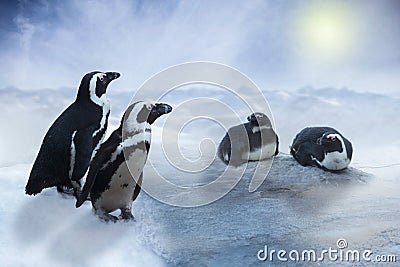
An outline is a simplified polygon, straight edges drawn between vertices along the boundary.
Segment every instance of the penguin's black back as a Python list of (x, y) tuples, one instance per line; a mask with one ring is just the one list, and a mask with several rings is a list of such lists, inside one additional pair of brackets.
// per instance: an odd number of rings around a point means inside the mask
[[(249, 144), (252, 137), (249, 136), (253, 134), (250, 125), (250, 123), (245, 123), (230, 128), (221, 141), (218, 148), (217, 154), (220, 159), (226, 164), (228, 164), (231, 159), (232, 149), (231, 137), (234, 139), (235, 143), (234, 143), (237, 148), (244, 147), (248, 146), (246, 145), (248, 144), (240, 141), (243, 141), (243, 135), (237, 136), (242, 133), (243, 130), (245, 130)], [(229, 156), (227, 161), (224, 157), (224, 154)], [(255, 149), (250, 146), (250, 151), (254, 150)]]
[[(309, 155), (312, 155), (320, 161), (325, 157), (325, 152), (323, 147), (317, 144), (317, 140), (325, 133), (333, 134), (337, 134), (341, 136), (343, 140), (344, 144), (346, 148), (347, 157), (351, 160), (353, 151), (352, 147), (351, 142), (335, 129), (330, 127), (307, 127), (298, 133), (294, 139), (290, 151), (291, 155), (302, 165), (315, 165), (315, 163), (310, 159)], [(299, 151), (300, 146), (302, 146), (301, 151)]]
[[(72, 134), (76, 131), (85, 129), (93, 132), (99, 125), (102, 115), (102, 108), (91, 102), (75, 101), (56, 119), (47, 132), (42, 143), (38, 154), (32, 168), (26, 188), (26, 194), (36, 194), (45, 188), (60, 185), (70, 186), (69, 174)], [(82, 146), (93, 146), (92, 142), (89, 144), (82, 144)]]
[(300, 144), (308, 142), (315, 143), (317, 142), (317, 139), (327, 132), (341, 135), (338, 131), (330, 127), (307, 127), (298, 133), (293, 141), (292, 148), (296, 149), (297, 150)]
[[(244, 127), (247, 136), (248, 142), (249, 147), (248, 148), (250, 152), (252, 152), (258, 149), (263, 146), (262, 141), (271, 140), (275, 139), (277, 143), (275, 154), (276, 155), (279, 153), (278, 142), (279, 144), (278, 137), (273, 130), (270, 134), (275, 136), (270, 136), (264, 135), (262, 136), (260, 130), (254, 133), (251, 126), (251, 122), (249, 122), (230, 128), (221, 141), (218, 150), (217, 155), (224, 163), (228, 164), (230, 162), (225, 159), (223, 155), (227, 154), (230, 160), (231, 156), (231, 140), (229, 134), (236, 130), (234, 128)], [(245, 147), (248, 145), (244, 143), (242, 145), (237, 142), (241, 142), (242, 138), (236, 141), (235, 145), (241, 147)], [(240, 133), (243, 129), (237, 129)]]

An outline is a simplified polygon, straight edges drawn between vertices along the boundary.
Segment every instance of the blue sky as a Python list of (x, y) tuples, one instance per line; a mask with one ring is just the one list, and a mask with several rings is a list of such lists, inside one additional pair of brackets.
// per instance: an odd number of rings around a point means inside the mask
[(193, 60), (213, 61), (233, 66), (251, 78), (264, 90), (295, 90), (304, 86), (348, 88), (353, 90), (383, 93), (398, 93), (400, 80), (400, 1), (178, 1), (66, 1), (2, 1), (0, 5), (0, 35), (0, 54), (2, 69), (0, 73), (0, 88), (11, 86), (24, 89), (75, 87), (84, 73), (93, 70), (119, 70), (123, 76), (114, 86), (118, 90), (134, 90), (151, 76), (169, 66)]

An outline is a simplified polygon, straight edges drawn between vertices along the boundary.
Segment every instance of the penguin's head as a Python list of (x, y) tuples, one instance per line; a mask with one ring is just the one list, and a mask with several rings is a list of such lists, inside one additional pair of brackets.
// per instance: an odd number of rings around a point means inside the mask
[(266, 114), (260, 112), (256, 112), (248, 116), (247, 119), (251, 124), (252, 126), (256, 126), (258, 127), (263, 126), (272, 127), (271, 122), (267, 115), (264, 115)]
[(122, 119), (121, 123), (126, 123), (129, 132), (136, 128), (139, 128), (139, 125), (144, 123), (147, 124), (147, 123), (151, 125), (158, 118), (163, 115), (171, 112), (173, 108), (169, 105), (164, 103), (153, 103), (140, 101), (130, 105), (126, 111)]
[(120, 77), (120, 73), (116, 72), (104, 72), (95, 71), (88, 73), (82, 78), (78, 93), (77, 100), (90, 100), (96, 104), (102, 106), (104, 103), (104, 97), (108, 86), (110, 82)]
[(147, 118), (147, 122), (150, 124), (153, 124), (156, 119), (163, 115), (171, 112), (172, 111), (172, 107), (170, 105), (163, 103), (154, 103), (156, 104), (152, 105), (151, 109)]
[(343, 139), (342, 138), (339, 134), (335, 133), (325, 132), (322, 136), (317, 139), (317, 144), (323, 146), (325, 151), (327, 152), (331, 152), (335, 151), (342, 152)]

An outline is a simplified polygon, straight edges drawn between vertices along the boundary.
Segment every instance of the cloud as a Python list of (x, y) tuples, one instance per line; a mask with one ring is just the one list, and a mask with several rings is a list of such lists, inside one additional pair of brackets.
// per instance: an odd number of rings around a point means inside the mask
[(304, 59), (304, 53), (299, 53), (298, 33), (302, 30), (298, 19), (308, 15), (305, 11), (310, 5), (314, 5), (315, 14), (319, 14), (320, 1), (295, 2), (291, 1), (203, 1), (199, 2), (177, 1), (77, 1), (21, 1), (6, 29), (11, 29), (4, 33), (5, 38), (0, 43), (0, 55), (6, 68), (0, 74), (0, 87), (13, 86), (25, 89), (56, 88), (64, 86), (75, 87), (84, 73), (93, 70), (118, 70), (124, 75), (115, 85), (116, 90), (135, 90), (149, 77), (169, 66), (193, 60), (214, 61), (230, 65), (244, 72), (264, 89), (295, 89), (305, 85), (324, 86), (348, 86), (356, 90), (376, 91), (382, 89), (392, 92), (397, 90), (400, 53), (397, 48), (399, 17), (393, 10), (397, 3), (390, 1), (369, 2), (360, 6), (355, 2), (342, 2), (341, 8), (346, 9), (348, 27), (352, 27), (356, 46), (350, 55), (333, 64), (318, 57), (312, 52)]
[(20, 35), (20, 39), (21, 45), (23, 50), (27, 52), (29, 51), (32, 38), (35, 32), (35, 26), (31, 23), (30, 23), (29, 19), (21, 16), (18, 16), (15, 18), (15, 22), (19, 30)]
[[(249, 18), (264, 2), (256, 1), (251, 5), (242, 3), (226, 6), (222, 4), (210, 2), (206, 5), (197, 3), (181, 2), (170, 2), (161, 4), (149, 2), (117, 1), (69, 1), (67, 2), (57, 2), (57, 7), (53, 9), (55, 13), (52, 19), (38, 20), (38, 15), (32, 15), (36, 21), (30, 20), (28, 16), (18, 15), (16, 20), (19, 35), (13, 43), (17, 43), (12, 58), (8, 58), (8, 63), (12, 66), (11, 75), (1, 74), (1, 82), (3, 86), (10, 85), (26, 88), (52, 87), (65, 85), (72, 86), (74, 81), (78, 81), (83, 73), (95, 69), (106, 70), (113, 69), (121, 71), (124, 75), (124, 81), (119, 84), (124, 89), (133, 89), (151, 75), (170, 65), (193, 60), (210, 60), (233, 64), (246, 41), (247, 30), (252, 28)], [(26, 63), (25, 68), (19, 68), (22, 61)], [(47, 11), (38, 9), (46, 17)], [(27, 50), (30, 47), (30, 53), (19, 53)], [(39, 32), (35, 31), (36, 27), (44, 30)], [(32, 76), (41, 78), (32, 79)]]

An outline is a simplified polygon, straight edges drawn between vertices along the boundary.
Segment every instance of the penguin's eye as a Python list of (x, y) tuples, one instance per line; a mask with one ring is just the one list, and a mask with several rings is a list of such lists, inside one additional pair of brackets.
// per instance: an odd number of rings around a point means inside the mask
[(97, 76), (100, 81), (103, 82), (106, 76), (107, 75), (103, 73), (99, 73), (101, 74), (97, 74), (99, 75)]
[(334, 135), (329, 135), (325, 137), (327, 138), (325, 139), (327, 139), (333, 142), (334, 140), (335, 142), (336, 138)]

